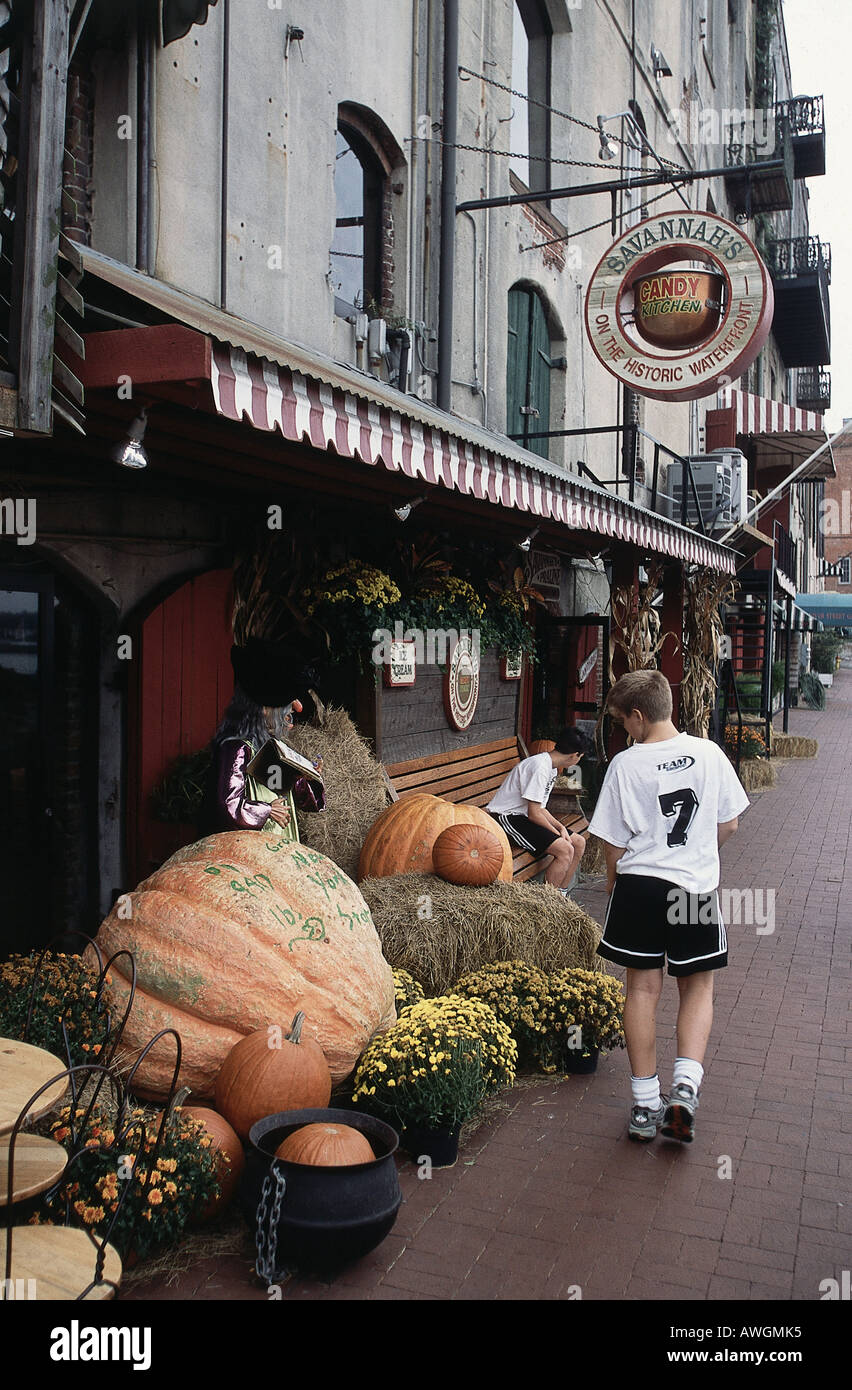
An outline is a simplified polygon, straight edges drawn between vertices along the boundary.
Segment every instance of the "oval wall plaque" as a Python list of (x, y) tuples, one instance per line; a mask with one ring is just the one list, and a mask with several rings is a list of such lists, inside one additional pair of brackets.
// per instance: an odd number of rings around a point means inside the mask
[(447, 719), (452, 727), (460, 731), (470, 726), (473, 719), (478, 701), (480, 677), (480, 664), (478, 643), (474, 642), (470, 636), (462, 636), (454, 647), (444, 679), (444, 700)]

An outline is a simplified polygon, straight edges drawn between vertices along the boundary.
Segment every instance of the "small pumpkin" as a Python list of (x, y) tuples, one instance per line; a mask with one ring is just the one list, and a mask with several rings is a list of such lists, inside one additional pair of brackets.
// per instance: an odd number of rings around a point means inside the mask
[(375, 1154), (368, 1140), (358, 1129), (341, 1124), (315, 1123), (301, 1127), (289, 1135), (278, 1147), (274, 1156), (294, 1163), (313, 1166), (347, 1166), (374, 1161)]
[(529, 752), (530, 756), (534, 756), (544, 752), (551, 752), (555, 750), (555, 741), (543, 739), (532, 742), (529, 746)]
[(513, 872), (512, 852), (507, 836), (488, 813), (475, 805), (456, 803), (425, 793), (406, 793), (383, 812), (372, 825), (364, 841), (359, 862), (358, 874), (359, 880), (369, 877), (385, 877), (406, 873), (434, 873), (432, 850), (438, 835), (449, 826), (460, 824), (476, 824), (491, 832), (502, 846), (503, 860), (498, 877), (511, 883)]
[(442, 878), (455, 885), (482, 886), (491, 884), (498, 878), (503, 862), (503, 850), (495, 834), (479, 825), (471, 824), (459, 824), (448, 828), (439, 834), (433, 846), (432, 855), (435, 872)]
[(305, 1014), (299, 1010), (294, 1019), (290, 1033), (282, 1037), (269, 1028), (258, 1030), (244, 1038), (231, 1049), (218, 1075), (215, 1086), (215, 1105), (242, 1138), (246, 1139), (253, 1124), (266, 1116), (290, 1110), (327, 1107), (331, 1095), (332, 1079), (324, 1054), (317, 1042), (302, 1036)]
[[(220, 1195), (213, 1199), (197, 1214), (195, 1221), (202, 1222), (211, 1218), (231, 1201), (245, 1166), (245, 1155), (238, 1135), (224, 1117), (210, 1107), (188, 1106), (181, 1103), (190, 1093), (190, 1087), (184, 1087), (177, 1092), (168, 1112), (167, 1125), (173, 1115), (177, 1114), (200, 1122), (211, 1139), (217, 1162), (217, 1176), (220, 1188)], [(157, 1132), (164, 1112), (160, 1111), (154, 1118), (153, 1129)]]

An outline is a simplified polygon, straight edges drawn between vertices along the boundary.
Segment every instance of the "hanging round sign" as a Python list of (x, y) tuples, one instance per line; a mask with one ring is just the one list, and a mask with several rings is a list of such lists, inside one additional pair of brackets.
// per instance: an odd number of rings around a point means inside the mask
[(472, 722), (478, 701), (480, 676), (479, 644), (467, 635), (462, 635), (453, 649), (444, 679), (444, 701), (447, 718), (451, 726), (458, 730), (466, 729)]
[(626, 230), (600, 260), (590, 280), (585, 301), (586, 332), (600, 363), (625, 386), (641, 395), (667, 401), (687, 401), (710, 395), (740, 377), (759, 353), (769, 333), (775, 309), (771, 278), (755, 246), (739, 227), (711, 213), (677, 214), (661, 213)]

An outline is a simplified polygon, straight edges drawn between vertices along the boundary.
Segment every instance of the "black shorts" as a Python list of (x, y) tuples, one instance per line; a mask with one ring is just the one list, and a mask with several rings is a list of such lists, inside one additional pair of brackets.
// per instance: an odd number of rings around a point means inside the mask
[(618, 875), (610, 899), (598, 954), (625, 967), (636, 969), (660, 969), (668, 961), (668, 974), (681, 977), (722, 968), (727, 965), (727, 939), (716, 890), (703, 894), (690, 893), (667, 880), (647, 876), (624, 874)]
[(533, 821), (524, 814), (489, 813), (504, 831), (511, 842), (537, 855), (543, 854), (554, 841), (561, 837), (558, 833)]

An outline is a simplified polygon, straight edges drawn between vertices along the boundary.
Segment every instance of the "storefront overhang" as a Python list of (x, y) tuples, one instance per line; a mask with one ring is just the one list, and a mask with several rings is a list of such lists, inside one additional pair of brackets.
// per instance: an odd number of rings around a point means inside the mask
[(80, 245), (71, 247), (81, 270), (114, 286), (197, 333), (198, 339), (171, 337), (169, 354), (162, 352), (165, 324), (130, 328), (137, 370), (131, 371), (126, 352), (117, 354), (120, 332), (88, 335), (86, 364), (79, 364), (86, 387), (115, 386), (115, 362), (138, 384), (209, 380), (213, 406), (219, 415), (266, 432), (278, 431), (284, 440), (395, 472), (423, 485), (440, 486), (467, 497), (527, 515), (531, 523), (548, 521), (664, 556), (734, 574), (736, 557), (726, 546), (591, 484), (494, 434), (399, 391), (373, 377), (267, 333), (222, 310)]
[[(721, 394), (721, 409), (732, 412), (733, 431), (736, 436), (747, 437), (757, 472), (779, 468), (791, 470), (805, 460), (829, 440), (821, 414), (731, 388), (726, 388)], [(812, 460), (796, 481), (833, 477), (836, 473), (831, 449), (827, 448)]]
[(796, 599), (797, 605), (826, 627), (842, 627), (852, 629), (852, 594), (828, 593), (798, 593)]
[[(794, 601), (791, 605), (791, 630), (798, 632), (812, 632), (822, 630), (822, 624), (820, 620), (800, 606)], [(773, 606), (774, 615), (777, 623), (782, 626), (786, 624), (786, 604), (776, 601)]]

